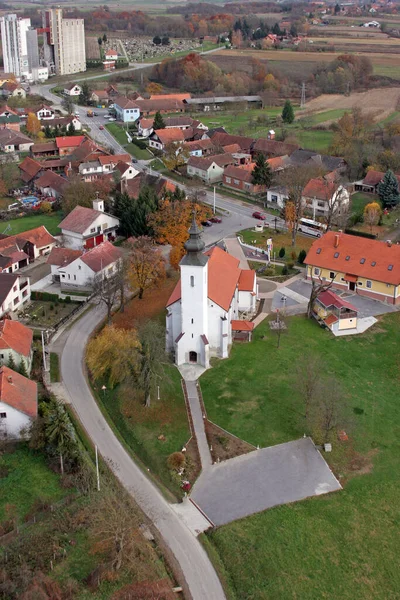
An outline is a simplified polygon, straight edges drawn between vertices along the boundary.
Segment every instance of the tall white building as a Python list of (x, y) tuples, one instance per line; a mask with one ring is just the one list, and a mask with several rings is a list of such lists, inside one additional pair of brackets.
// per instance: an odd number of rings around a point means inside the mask
[(63, 75), (72, 74), (86, 70), (86, 63), (84, 19), (64, 19), (62, 9), (58, 8), (44, 11), (43, 16), (43, 26), (45, 31), (44, 40), (44, 49), (45, 59), (52, 70), (59, 75)]
[(8, 73), (14, 73), (17, 78), (29, 71), (28, 62), (28, 56), (27, 33), (31, 26), (31, 22), (29, 18), (18, 18), (16, 14), (9, 14), (0, 18), (0, 23), (3, 57), (4, 71)]

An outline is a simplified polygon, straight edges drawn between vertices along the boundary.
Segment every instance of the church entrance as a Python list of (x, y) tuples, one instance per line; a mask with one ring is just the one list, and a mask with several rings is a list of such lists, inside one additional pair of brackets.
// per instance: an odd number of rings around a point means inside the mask
[(197, 352), (193, 351), (190, 351), (189, 354), (189, 362), (193, 363), (197, 363)]

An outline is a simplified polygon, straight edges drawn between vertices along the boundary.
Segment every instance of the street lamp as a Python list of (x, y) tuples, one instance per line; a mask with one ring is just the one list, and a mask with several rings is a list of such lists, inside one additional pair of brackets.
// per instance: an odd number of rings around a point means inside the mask
[(105, 393), (107, 388), (106, 387), (104, 384), (101, 389), (102, 389), (103, 393), (103, 397), (105, 397)]

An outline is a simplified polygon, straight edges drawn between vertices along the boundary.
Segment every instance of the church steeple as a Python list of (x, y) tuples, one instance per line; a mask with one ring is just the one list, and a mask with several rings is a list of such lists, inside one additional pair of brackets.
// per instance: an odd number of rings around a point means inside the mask
[(208, 258), (203, 253), (205, 248), (205, 244), (201, 236), (202, 230), (198, 226), (196, 220), (196, 212), (194, 211), (191, 225), (189, 229), (189, 239), (185, 242), (184, 247), (186, 251), (186, 255), (182, 258), (181, 264), (196, 266), (204, 266), (207, 262)]

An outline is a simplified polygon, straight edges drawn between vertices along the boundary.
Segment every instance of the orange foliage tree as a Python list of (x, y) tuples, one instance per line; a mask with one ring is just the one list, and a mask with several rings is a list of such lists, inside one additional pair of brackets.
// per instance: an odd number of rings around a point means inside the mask
[(144, 291), (155, 286), (165, 278), (165, 262), (160, 250), (155, 248), (150, 237), (146, 236), (141, 236), (136, 238), (129, 238), (125, 245), (129, 251), (128, 268), (128, 278), (132, 287), (139, 290), (139, 299), (143, 298)]
[(26, 125), (27, 132), (35, 136), (37, 136), (41, 129), (40, 121), (34, 113), (28, 113)]
[(150, 82), (146, 87), (146, 92), (151, 95), (163, 94), (163, 89), (162, 85), (154, 82)]
[(184, 248), (184, 244), (189, 237), (188, 232), (192, 219), (193, 210), (196, 210), (196, 220), (199, 225), (202, 221), (206, 220), (210, 213), (210, 208), (195, 201), (184, 200), (176, 201), (166, 198), (160, 206), (158, 211), (149, 215), (148, 221), (150, 226), (153, 230), (157, 241), (162, 244), (170, 244), (172, 248), (170, 256), (170, 261), (173, 268), (177, 269), (180, 261), (185, 252)]
[(365, 223), (370, 226), (371, 234), (374, 226), (378, 225), (381, 216), (382, 210), (380, 204), (377, 202), (371, 202), (365, 206), (363, 214), (363, 218)]

